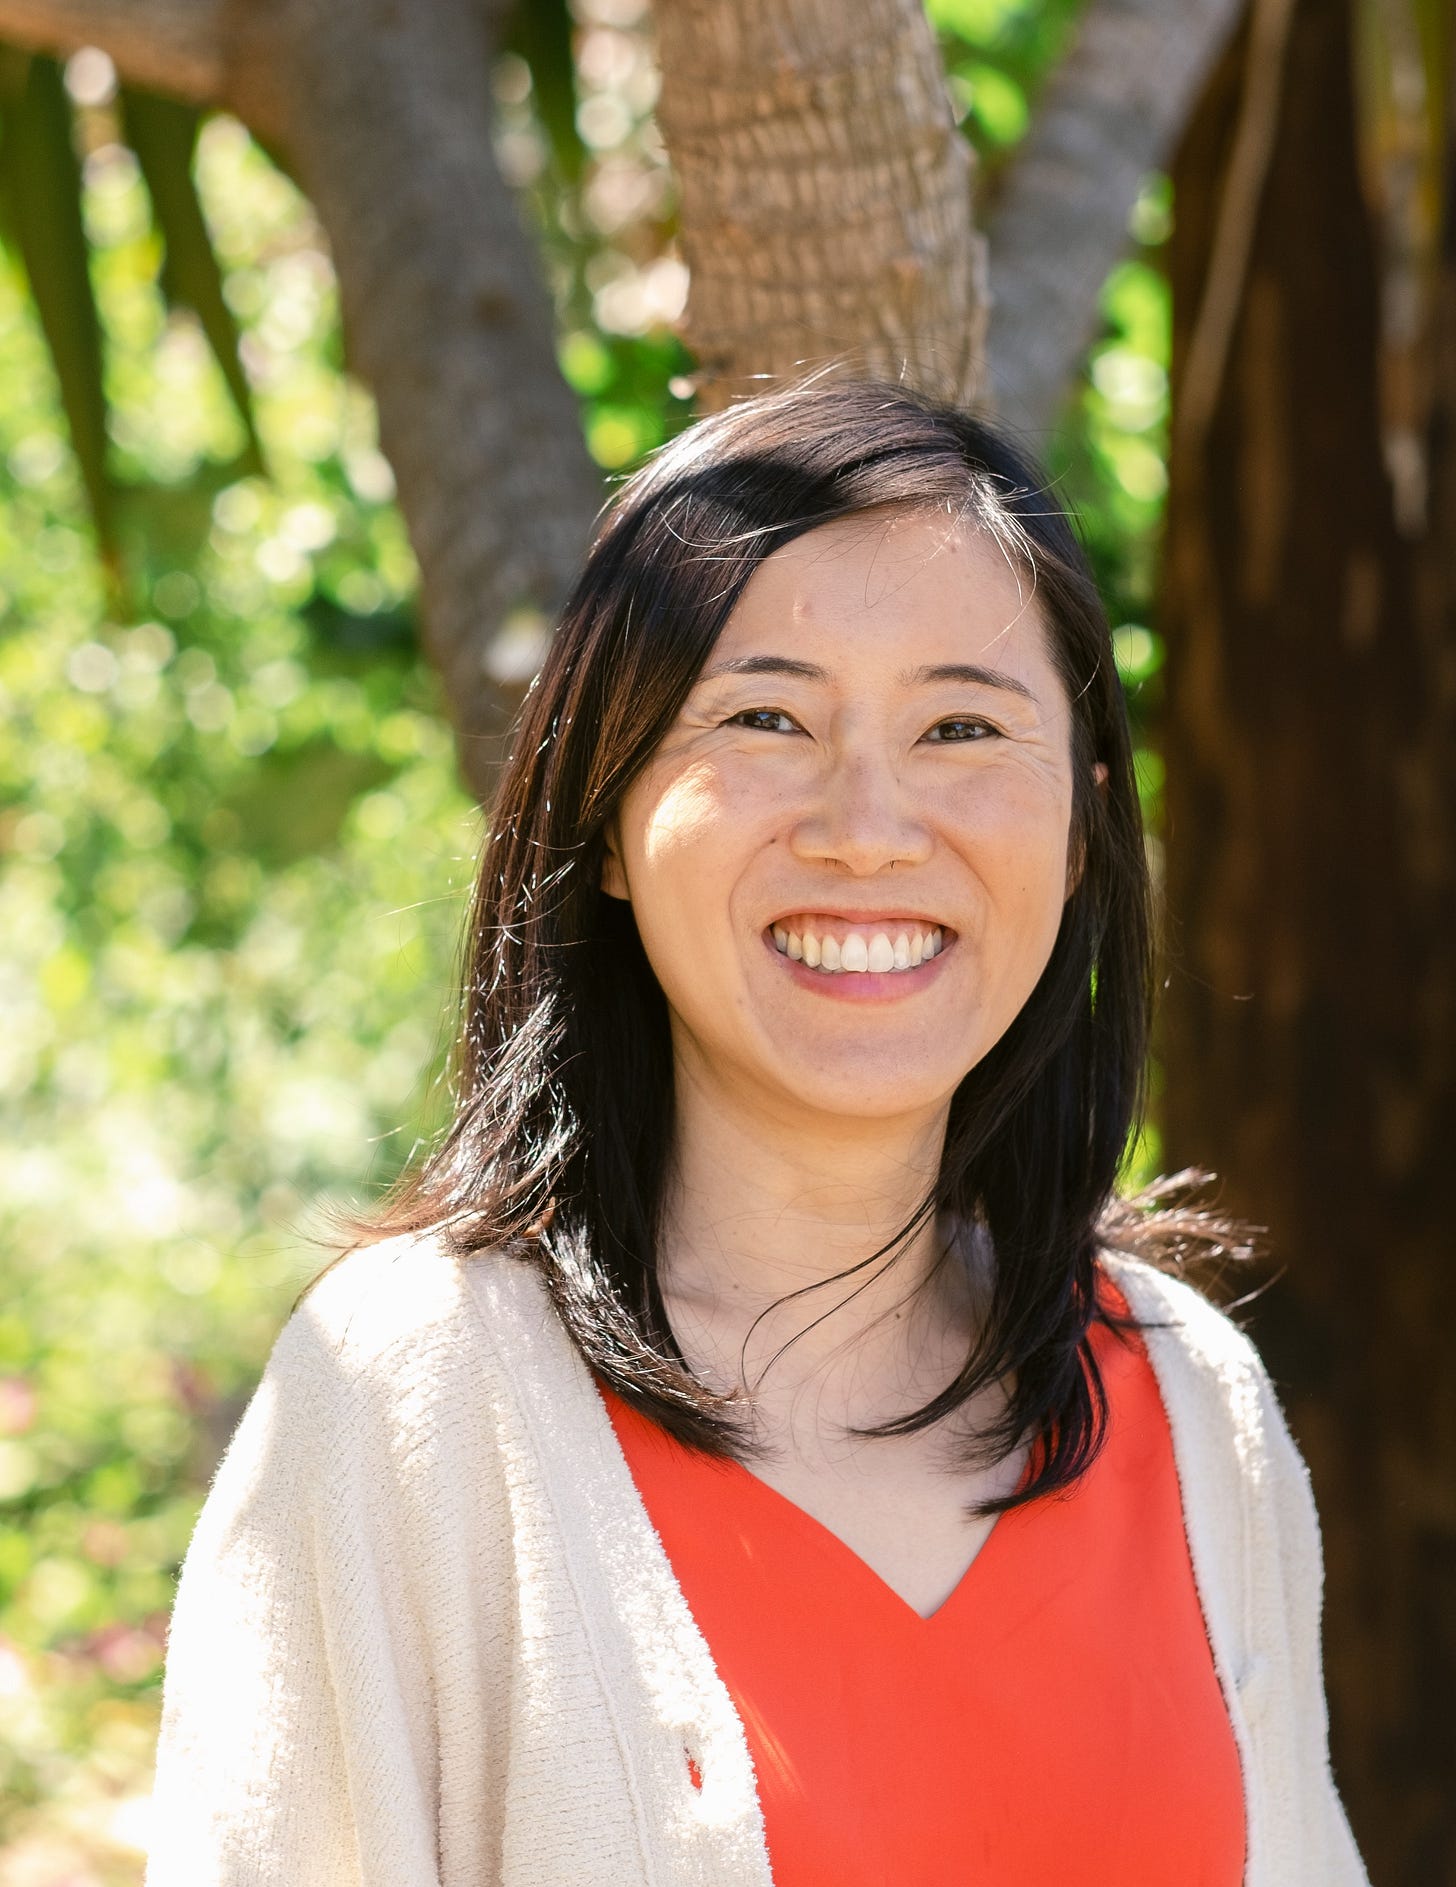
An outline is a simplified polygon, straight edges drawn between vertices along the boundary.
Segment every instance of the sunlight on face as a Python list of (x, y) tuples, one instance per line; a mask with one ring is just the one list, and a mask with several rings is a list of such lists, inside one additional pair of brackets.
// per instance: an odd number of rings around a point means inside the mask
[(755, 571), (675, 724), (625, 797), (611, 832), (602, 888), (631, 902), (644, 948), (668, 1001), (679, 1075), (738, 1093), (787, 1117), (796, 1110), (881, 1119), (936, 1112), (1022, 1009), (1049, 958), (1069, 890), (1068, 845), (1072, 798), (1070, 709), (1028, 583), (987, 536), (943, 516), (901, 511), (837, 521), (791, 542)]

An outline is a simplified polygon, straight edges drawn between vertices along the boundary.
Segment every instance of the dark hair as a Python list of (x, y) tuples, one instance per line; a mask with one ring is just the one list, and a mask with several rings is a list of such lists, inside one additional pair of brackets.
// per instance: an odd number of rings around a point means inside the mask
[(607, 509), (522, 714), (496, 798), (468, 935), (454, 1124), (366, 1221), (370, 1237), (434, 1228), (460, 1257), (490, 1247), (539, 1267), (566, 1330), (592, 1370), (679, 1439), (718, 1456), (755, 1452), (732, 1405), (694, 1379), (673, 1337), (656, 1278), (656, 1251), (673, 1121), (673, 1070), (666, 1003), (640, 943), (631, 907), (599, 890), (606, 827), (625, 792), (673, 723), (751, 575), (772, 552), (821, 524), (884, 507), (938, 507), (993, 535), (1034, 586), (1054, 660), (1073, 707), (1071, 852), (1082, 864), (1048, 963), (1020, 1014), (954, 1093), (940, 1172), (911, 1222), (863, 1264), (896, 1252), (934, 1212), (985, 1230), (994, 1256), (992, 1293), (977, 1344), (954, 1382), (921, 1409), (860, 1434), (906, 1434), (928, 1427), (1014, 1371), (1015, 1388), (999, 1421), (965, 1443), (966, 1459), (1000, 1461), (1029, 1434), (1041, 1450), (1024, 1490), (969, 1510), (995, 1514), (1075, 1482), (1104, 1445), (1107, 1401), (1086, 1333), (1093, 1318), (1129, 1329), (1095, 1293), (1095, 1253), (1111, 1243), (1165, 1265), (1207, 1215), (1158, 1213), (1116, 1198), (1116, 1177), (1141, 1110), (1152, 1001), (1151, 900), (1127, 715), (1097, 586), (1071, 523), (1028, 458), (987, 421), (897, 386), (843, 380), (796, 387), (744, 401), (685, 430), (623, 486)]

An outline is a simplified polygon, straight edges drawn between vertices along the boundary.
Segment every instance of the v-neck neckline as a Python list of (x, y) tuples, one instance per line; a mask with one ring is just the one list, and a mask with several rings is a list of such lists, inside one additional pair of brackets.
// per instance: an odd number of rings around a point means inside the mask
[[(1009, 1548), (997, 1544), (1012, 1516), (1041, 1510), (1040, 1505), (1017, 1508), (1002, 1512), (949, 1593), (931, 1614), (922, 1614), (853, 1547), (828, 1525), (737, 1459), (702, 1457), (703, 1465), (728, 1473), (741, 1485), (746, 1484), (759, 1491), (752, 1498), (776, 1503), (780, 1515), (786, 1508), (794, 1524), (832, 1556), (850, 1563), (858, 1580), (883, 1597), (881, 1601), (902, 1617), (908, 1628), (928, 1634), (966, 1603), (969, 1589), (984, 1584), (991, 1574), (977, 1569), (994, 1552), (996, 1566)], [(619, 1397), (588, 1372), (637, 1499), (650, 1524), (655, 1524), (613, 1419), (613, 1406), (624, 1411), (628, 1418), (648, 1423), (663, 1443), (682, 1450), (685, 1446)], [(1099, 1265), (1103, 1281), (1112, 1286), (1113, 1310), (1130, 1308), (1122, 1282), (1103, 1265)], [(1021, 1492), (1030, 1481), (1038, 1449), (1034, 1442), (1014, 1491)]]
[[(703, 1458), (702, 1465), (711, 1471), (728, 1474), (740, 1488), (752, 1489), (751, 1498), (775, 1505), (781, 1516), (786, 1509), (794, 1524), (832, 1556), (847, 1562), (860, 1582), (876, 1592), (909, 1629), (929, 1632), (960, 1607), (970, 1586), (983, 1583), (989, 1574), (976, 1575), (983, 1562), (992, 1551), (1012, 1514), (1002, 1512), (949, 1593), (931, 1614), (922, 1614), (854, 1548), (831, 1528), (786, 1494), (754, 1474), (747, 1466), (733, 1458)], [(593, 1377), (593, 1384), (640, 1506), (656, 1532), (651, 1513), (618, 1430), (613, 1408), (623, 1411), (628, 1421), (650, 1421)], [(654, 1439), (679, 1450), (686, 1446), (653, 1424)], [(1031, 1456), (1016, 1486), (1019, 1492), (1031, 1477)]]
[[(683, 1852), (681, 1878), (739, 1879), (770, 1887), (771, 1874), (751, 1757), (738, 1705), (724, 1682), (632, 1474), (593, 1372), (563, 1327), (539, 1267), (482, 1265), (465, 1268), (483, 1331), (520, 1418), (530, 1463), (559, 1526), (565, 1570), (598, 1671), (621, 1671), (624, 1721), (646, 1725), (631, 1768), (642, 1793), (634, 1813), (645, 1859)], [(1260, 1829), (1269, 1818), (1271, 1758), (1253, 1738), (1244, 1699), (1267, 1697), (1270, 1658), (1278, 1670), (1282, 1640), (1262, 1630), (1251, 1603), (1249, 1530), (1257, 1523), (1276, 1544), (1282, 1537), (1262, 1480), (1255, 1510), (1250, 1465), (1263, 1441), (1257, 1376), (1250, 1376), (1239, 1335), (1188, 1283), (1114, 1251), (1098, 1258), (1137, 1318), (1171, 1433), (1190, 1557), (1205, 1625), (1249, 1788), (1253, 1850), (1248, 1887), (1273, 1879), (1280, 1862)], [(703, 1764), (704, 1790), (683, 1779), (685, 1741)], [(712, 1804), (712, 1818), (681, 1813), (686, 1801)]]
[[(830, 1527), (786, 1494), (758, 1476), (740, 1462), (733, 1460), (722, 1463), (781, 1510), (786, 1509), (807, 1532), (835, 1557), (842, 1557), (858, 1570), (856, 1575), (879, 1592), (910, 1628), (933, 1628), (959, 1606), (972, 1583), (984, 1583), (985, 1575), (978, 1581), (975, 1574), (1005, 1529), (1004, 1524), (1011, 1514), (1001, 1513), (948, 1594), (930, 1614), (922, 1614), (852, 1546)], [(1018, 1491), (1025, 1486), (1029, 1474), (1029, 1462), (1017, 1484)]]

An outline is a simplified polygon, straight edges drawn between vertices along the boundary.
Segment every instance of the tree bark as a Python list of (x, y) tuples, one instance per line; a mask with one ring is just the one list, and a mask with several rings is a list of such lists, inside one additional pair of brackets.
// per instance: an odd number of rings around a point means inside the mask
[(1168, 1164), (1207, 1163), (1225, 1176), (1225, 1205), (1268, 1228), (1267, 1292), (1249, 1319), (1310, 1465), (1326, 1537), (1326, 1660), (1335, 1773), (1373, 1879), (1398, 1887), (1456, 1878), (1452, 1695), (1456, 1695), (1456, 1294), (1448, 1181), (1456, 1124), (1456, 596), (1456, 471), (1456, 234), (1448, 229), (1440, 356), (1430, 438), (1431, 503), (1422, 529), (1402, 537), (1381, 450), (1377, 254), (1357, 171), (1348, 0), (1256, 0), (1251, 21), (1209, 82), (1175, 160), (1173, 444), (1161, 619), (1168, 645), (1166, 713), (1168, 964), (1160, 1053), (1168, 1073), (1162, 1123)]
[(487, 798), (510, 721), (531, 672), (492, 639), (513, 611), (554, 611), (584, 550), (602, 484), (585, 451), (574, 397), (555, 365), (553, 310), (491, 144), (490, 68), (499, 10), (478, 0), (439, 0), (417, 7), (376, 0), (226, 0), (231, 98), (242, 116), (280, 144), (321, 217), (336, 256), (349, 356), (376, 395), (382, 446), (391, 462), (421, 568), (426, 642), (456, 720), (466, 780)]
[(109, 52), (124, 76), (232, 110), (287, 159), (320, 214), (338, 273), (350, 359), (376, 396), (382, 446), (395, 469), (402, 508), (420, 564), (424, 637), (459, 735), (462, 772), (479, 797), (488, 798), (507, 730), (554, 612), (582, 555), (602, 486), (582, 441), (575, 400), (556, 367), (553, 311), (492, 147), (490, 74), (498, 7), (478, 0), (434, 0), (418, 8), (384, 0), (200, 0), (182, 36), (171, 32), (185, 12), (170, 0), (84, 5), (78, 0), (0, 0), (0, 36), (64, 51), (80, 38)]
[(699, 404), (720, 407), (731, 397), (833, 363), (970, 401), (983, 386), (986, 309), (983, 240), (972, 225), (971, 152), (954, 124), (939, 51), (918, 0), (662, 0), (657, 9), (662, 78), (658, 117), (680, 183), (682, 244), (692, 277), (684, 334), (701, 367)]
[(216, 102), (224, 86), (224, 63), (220, 29), (221, 0), (0, 0), (0, 41), (64, 55), (89, 45), (105, 50), (122, 73), (139, 86), (171, 94), (200, 106)]
[(1165, 167), (1199, 88), (1238, 23), (1242, 0), (1092, 0), (1078, 23), (1076, 39), (1039, 97), (1030, 129), (1012, 161), (987, 226), (993, 287), (988, 344), (991, 396), (1007, 420), (1034, 437), (1047, 433), (1095, 330), (1101, 286), (1129, 245), (1128, 215), (1148, 174)]

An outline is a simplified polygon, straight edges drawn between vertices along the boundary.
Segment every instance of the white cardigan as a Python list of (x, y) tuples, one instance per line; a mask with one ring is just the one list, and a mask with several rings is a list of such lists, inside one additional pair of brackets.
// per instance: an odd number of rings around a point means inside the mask
[[(488, 1253), (458, 1263), (429, 1239), (389, 1241), (350, 1255), (323, 1278), (290, 1318), (217, 1474), (182, 1571), (167, 1658), (149, 1887), (767, 1887), (772, 1878), (751, 1762), (739, 1719), (638, 1495), (599, 1394), (529, 1264)], [(1320, 1645), (1322, 1556), (1312, 1488), (1256, 1350), (1234, 1324), (1188, 1284), (1111, 1253), (1103, 1260), (1137, 1316), (1166, 1321), (1145, 1338), (1170, 1421), (1196, 1585), (1243, 1768), (1249, 1848), (1245, 1887), (1369, 1887), (1330, 1773)]]

